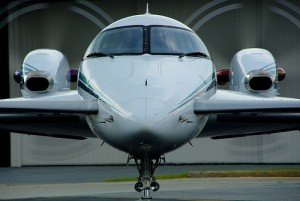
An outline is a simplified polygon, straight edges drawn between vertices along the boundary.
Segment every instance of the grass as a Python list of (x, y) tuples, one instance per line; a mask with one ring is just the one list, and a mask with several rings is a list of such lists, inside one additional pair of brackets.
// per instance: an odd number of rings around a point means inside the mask
[(103, 181), (106, 182), (122, 182), (135, 181), (138, 179), (136, 178), (132, 178), (134, 177), (130, 178), (129, 177), (127, 178), (122, 178), (108, 179)]
[[(158, 180), (162, 180), (177, 179), (188, 178), (188, 173), (181, 173), (179, 174), (175, 174), (161, 175), (154, 177)], [(131, 177), (132, 178), (123, 178), (109, 179), (104, 181), (107, 182), (124, 182), (131, 181), (135, 181), (137, 180), (136, 176), (135, 178)]]
[[(260, 170), (244, 170), (226, 171), (228, 170), (222, 171), (205, 171), (193, 172), (176, 174), (160, 175), (155, 178), (158, 180), (181, 179), (186, 178), (199, 178), (220, 177), (300, 177), (300, 168), (291, 168), (281, 169), (277, 168), (279, 169), (264, 170), (258, 169)], [(131, 177), (127, 178), (122, 178), (110, 179), (104, 181), (106, 182), (120, 182), (137, 181), (137, 177)]]
[(300, 168), (292, 168), (288, 169), (282, 169), (262, 170), (252, 170), (232, 171), (206, 171), (194, 172), (190, 172), (188, 176), (191, 178), (204, 178), (223, 177), (300, 177)]

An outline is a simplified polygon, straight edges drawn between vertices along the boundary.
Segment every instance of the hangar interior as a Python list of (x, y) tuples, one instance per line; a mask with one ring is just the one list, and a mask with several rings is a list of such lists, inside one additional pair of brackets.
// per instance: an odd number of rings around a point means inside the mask
[[(214, 61), (217, 69), (229, 68), (231, 59), (235, 53), (242, 49), (255, 47), (267, 49), (274, 55), (278, 66), (286, 70), (287, 76), (285, 80), (280, 83), (280, 96), (300, 98), (299, 80), (300, 70), (300, 2), (296, 0), (193, 0), (186, 1), (178, 0), (167, 1), (151, 0), (122, 0), (98, 1), (94, 0), (80, 1), (18, 0), (0, 4), (0, 16), (1, 52), (2, 70), (0, 75), (1, 89), (0, 98), (15, 97), (21, 96), (19, 87), (12, 77), (15, 71), (21, 67), (24, 58), (30, 51), (41, 48), (56, 49), (65, 54), (72, 68), (77, 68), (87, 47), (94, 37), (106, 26), (115, 21), (128, 16), (145, 13), (147, 3), (149, 3), (149, 13), (168, 16), (184, 23), (193, 29), (201, 38), (207, 46)], [(105, 144), (100, 147), (102, 141), (91, 139), (81, 141), (14, 134), (0, 133), (0, 165), (18, 167), (23, 166), (46, 165), (89, 165), (112, 164), (126, 164), (127, 155)], [(192, 141), (193, 147), (188, 144), (173, 152), (166, 154), (167, 163), (300, 163), (300, 136), (298, 131), (233, 139), (214, 140), (208, 139), (196, 139)]]

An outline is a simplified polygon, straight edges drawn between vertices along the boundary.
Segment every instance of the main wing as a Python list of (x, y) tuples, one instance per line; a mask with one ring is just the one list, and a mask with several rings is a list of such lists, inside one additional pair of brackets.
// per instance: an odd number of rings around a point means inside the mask
[(298, 130), (300, 129), (300, 100), (296, 99), (279, 97), (271, 98), (266, 98), (256, 97), (241, 93), (223, 90), (218, 90), (216, 94), (210, 100), (195, 100), (194, 110), (195, 114), (205, 114), (209, 115), (209, 119), (204, 129), (197, 137), (210, 137), (214, 139), (242, 137), (252, 135), (257, 135), (268, 134), (287, 131)]
[(70, 91), (68, 92), (59, 92), (51, 95), (33, 98), (21, 98), (5, 99), (0, 101), (0, 130), (8, 131), (27, 134), (36, 135), (55, 137), (61, 138), (80, 139), (90, 138), (95, 136), (89, 128), (84, 117), (89, 114), (98, 114), (98, 105), (96, 100), (90, 101), (82, 100), (76, 91)]

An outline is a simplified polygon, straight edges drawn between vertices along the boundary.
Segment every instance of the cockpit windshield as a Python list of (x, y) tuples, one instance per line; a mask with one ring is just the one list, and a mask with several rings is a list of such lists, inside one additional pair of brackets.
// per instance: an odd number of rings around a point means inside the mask
[(180, 55), (192, 53), (203, 53), (203, 55), (209, 56), (208, 51), (204, 44), (198, 36), (192, 31), (180, 28), (164, 26), (133, 26), (131, 27), (121, 27), (104, 31), (99, 34), (94, 40), (91, 44), (86, 52), (85, 57), (99, 55), (103, 56), (108, 55), (134, 55), (138, 54), (173, 55)]
[(87, 54), (101, 52), (101, 53), (110, 54), (142, 54), (143, 52), (143, 27), (122, 27), (124, 28), (119, 28), (105, 31), (99, 34), (92, 43), (87, 51)]
[(177, 28), (169, 27), (153, 27), (152, 26), (150, 36), (151, 34), (150, 45), (150, 53), (155, 54), (182, 54), (194, 52), (200, 52), (204, 53), (208, 56), (208, 52), (205, 46), (198, 36), (193, 32), (191, 31)]

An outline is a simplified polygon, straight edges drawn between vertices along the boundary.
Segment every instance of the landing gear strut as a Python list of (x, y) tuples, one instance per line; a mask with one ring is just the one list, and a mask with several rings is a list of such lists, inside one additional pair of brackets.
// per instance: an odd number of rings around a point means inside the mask
[(150, 152), (149, 146), (145, 146), (147, 147), (144, 147), (142, 155), (136, 156), (132, 156), (128, 159), (134, 159), (138, 170), (139, 172), (139, 176), (138, 181), (135, 185), (135, 190), (138, 192), (144, 192), (144, 197), (143, 195), (142, 199), (153, 199), (150, 195), (150, 191), (154, 192), (159, 190), (160, 186), (158, 182), (156, 182), (156, 180), (154, 176), (155, 169), (157, 168), (163, 158), (164, 161), (164, 157), (158, 156), (153, 156)]

